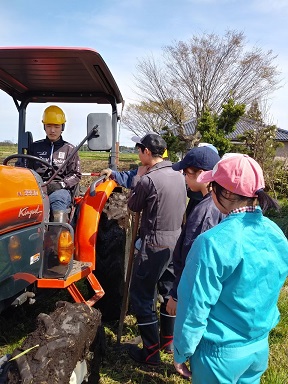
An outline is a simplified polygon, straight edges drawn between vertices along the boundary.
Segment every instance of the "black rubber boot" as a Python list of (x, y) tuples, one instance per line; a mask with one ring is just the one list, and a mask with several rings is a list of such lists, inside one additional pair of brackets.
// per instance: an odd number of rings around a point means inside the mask
[(139, 363), (143, 364), (154, 365), (154, 366), (159, 365), (161, 361), (160, 359), (159, 346), (160, 348), (158, 321), (143, 323), (138, 321), (138, 327), (143, 343), (143, 347), (142, 349), (135, 345), (131, 345), (128, 351), (129, 356), (134, 360)]
[(176, 316), (171, 316), (167, 314), (160, 313), (160, 349), (162, 349), (167, 353), (172, 354), (174, 350), (173, 347), (173, 336), (175, 320)]
[(128, 346), (133, 345), (140, 345), (138, 344), (142, 343), (142, 339), (141, 336), (137, 336), (129, 340), (128, 340), (121, 343)]

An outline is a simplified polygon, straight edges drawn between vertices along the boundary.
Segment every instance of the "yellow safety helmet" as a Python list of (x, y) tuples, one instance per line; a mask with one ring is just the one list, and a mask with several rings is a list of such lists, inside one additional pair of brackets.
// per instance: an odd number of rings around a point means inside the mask
[(45, 124), (62, 124), (62, 130), (64, 130), (64, 126), (66, 121), (65, 115), (62, 109), (57, 106), (53, 105), (48, 107), (44, 110), (44, 111), (42, 119), (42, 123)]

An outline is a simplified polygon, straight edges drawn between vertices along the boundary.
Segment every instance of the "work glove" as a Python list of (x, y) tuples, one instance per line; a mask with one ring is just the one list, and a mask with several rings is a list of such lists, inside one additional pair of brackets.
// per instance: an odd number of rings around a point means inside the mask
[(52, 182), (47, 185), (47, 194), (49, 195), (54, 192), (58, 190), (63, 189), (65, 186), (64, 182)]
[(106, 181), (111, 175), (112, 174), (112, 170), (109, 168), (101, 170), (100, 175), (101, 176), (105, 176)]

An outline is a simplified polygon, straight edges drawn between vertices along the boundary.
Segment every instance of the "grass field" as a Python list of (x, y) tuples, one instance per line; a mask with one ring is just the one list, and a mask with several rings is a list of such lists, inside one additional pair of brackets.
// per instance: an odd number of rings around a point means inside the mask
[[(109, 153), (107, 152), (85, 151), (80, 150), (79, 152), (79, 156), (81, 160), (85, 160), (105, 162), (108, 164)], [(17, 146), (15, 145), (0, 145), (0, 159), (2, 164), (3, 159), (8, 156), (12, 154), (17, 154)], [(119, 158), (119, 159), (121, 163), (138, 162), (138, 155), (135, 153), (120, 153)]]
[[(118, 322), (104, 323), (106, 337), (107, 351), (102, 363), (100, 384), (168, 384), (183, 384), (188, 382), (179, 377), (174, 370), (172, 357), (161, 352), (162, 362), (161, 366), (157, 368), (149, 368), (137, 365), (128, 357), (124, 347), (118, 347), (116, 343), (118, 327)], [(71, 300), (67, 292), (62, 292), (58, 295), (52, 297), (47, 301), (28, 307), (23, 306), (15, 309), (11, 309), (0, 314), (0, 356), (13, 351), (17, 346), (21, 345), (27, 333), (34, 330), (36, 316), (41, 312), (49, 312), (54, 309), (55, 300)], [(279, 299), (279, 307), (281, 314), (281, 320), (270, 336), (270, 351), (269, 368), (261, 379), (261, 384), (288, 384), (288, 284), (285, 284)], [(108, 165), (108, 153), (80, 152), (81, 163), (83, 172), (98, 172)], [(123, 341), (130, 339), (136, 335), (136, 322), (134, 316), (130, 315), (126, 317), (123, 332)], [(128, 169), (138, 163), (138, 157), (134, 154), (120, 154), (119, 169)], [(0, 147), (0, 161), (11, 153), (17, 152), (16, 148)], [(284, 229), (288, 229), (288, 219), (286, 214), (282, 216), (273, 218)], [(89, 185), (89, 177), (82, 182)]]

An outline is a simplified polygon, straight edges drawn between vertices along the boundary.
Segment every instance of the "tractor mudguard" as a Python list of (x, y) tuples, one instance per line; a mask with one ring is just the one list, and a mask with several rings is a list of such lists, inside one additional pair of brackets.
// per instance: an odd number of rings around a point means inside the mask
[(116, 182), (112, 180), (108, 180), (96, 186), (96, 196), (90, 196), (90, 189), (87, 190), (79, 206), (79, 212), (75, 234), (75, 260), (92, 263), (92, 269), (95, 270), (96, 264), (96, 245), (99, 222), (102, 211), (110, 195), (117, 186)]

